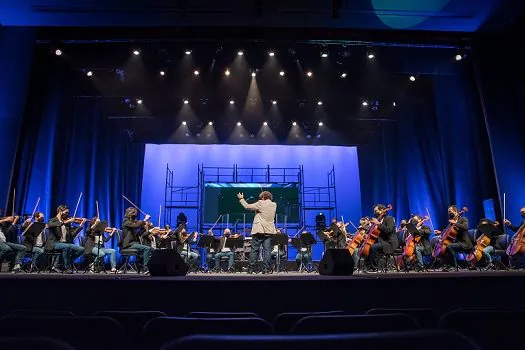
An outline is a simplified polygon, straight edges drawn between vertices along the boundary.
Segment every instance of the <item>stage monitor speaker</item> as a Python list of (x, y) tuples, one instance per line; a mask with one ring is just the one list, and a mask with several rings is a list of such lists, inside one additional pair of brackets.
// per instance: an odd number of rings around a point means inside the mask
[(319, 275), (353, 275), (354, 265), (352, 257), (347, 249), (328, 249), (324, 254), (320, 262), (319, 267)]
[(172, 249), (163, 249), (161, 250), (154, 250), (150, 259), (147, 265), (151, 276), (185, 276), (188, 271), (188, 267), (180, 255), (176, 250)]

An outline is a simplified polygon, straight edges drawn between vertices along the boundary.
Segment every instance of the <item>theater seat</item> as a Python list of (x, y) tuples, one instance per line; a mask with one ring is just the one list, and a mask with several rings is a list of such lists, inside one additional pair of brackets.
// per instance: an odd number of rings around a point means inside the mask
[(74, 317), (75, 315), (71, 311), (61, 310), (15, 310), (4, 317)]
[(285, 334), (289, 333), (297, 321), (304, 317), (316, 315), (345, 315), (349, 313), (339, 310), (334, 311), (314, 312), (294, 312), (282, 313), (277, 316), (274, 320), (274, 326), (276, 334)]
[(270, 335), (274, 333), (271, 325), (263, 319), (257, 318), (196, 318), (174, 317), (160, 317), (150, 321), (144, 326), (143, 333), (142, 344), (148, 348), (153, 348), (162, 344), (170, 340), (193, 334), (226, 334), (249, 335)]
[(191, 318), (256, 318), (260, 317), (256, 314), (251, 312), (190, 312), (184, 317)]
[(164, 312), (158, 311), (99, 311), (92, 315), (94, 316), (105, 317), (109, 317), (119, 322), (124, 328), (126, 333), (133, 335), (139, 335), (142, 329), (147, 322), (155, 318), (159, 317), (163, 317), (167, 316)]
[(385, 314), (381, 315), (331, 315), (309, 316), (303, 318), (298, 321), (292, 329), (292, 334), (331, 334), (356, 333), (411, 330), (420, 328), (415, 319), (408, 315), (404, 314)]
[(24, 349), (51, 350), (76, 350), (65, 342), (61, 340), (57, 339), (42, 337), (10, 337), (8, 338), (0, 338), (0, 349), (5, 350), (20, 350)]
[(164, 345), (161, 350), (198, 349), (259, 350), (295, 350), (316, 350), (320, 349), (341, 350), (357, 349), (376, 350), (401, 349), (406, 350), (481, 350), (478, 346), (466, 337), (455, 332), (435, 330), (386, 333), (347, 334), (331, 335), (306, 335), (300, 336), (294, 335), (282, 336), (233, 336), (195, 335), (176, 340)]
[(421, 328), (434, 328), (438, 326), (439, 316), (438, 312), (432, 309), (418, 308), (397, 309), (379, 308), (375, 308), (367, 311), (366, 315), (391, 314), (406, 314), (412, 317), (417, 321)]

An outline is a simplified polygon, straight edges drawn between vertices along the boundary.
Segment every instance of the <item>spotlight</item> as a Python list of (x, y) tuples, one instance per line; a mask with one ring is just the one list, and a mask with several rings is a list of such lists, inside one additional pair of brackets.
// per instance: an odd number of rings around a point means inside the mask
[(369, 53), (368, 56), (369, 59), (372, 59), (376, 56), (372, 53)]
[(393, 105), (393, 107), (396, 107), (396, 102), (394, 100)]
[(85, 74), (89, 77), (93, 76), (93, 72), (91, 71), (89, 71)]
[(322, 52), (321, 55), (321, 57), (326, 58), (328, 57), (328, 53), (326, 52)]
[(275, 56), (275, 54), (272, 50), (271, 52), (270, 50), (269, 55), (271, 57)]
[(188, 124), (186, 123), (188, 122), (184, 121), (183, 120), (182, 125), (186, 126)]
[(415, 75), (414, 77), (413, 75), (409, 77), (409, 80), (413, 82), (416, 80)]
[(267, 124), (269, 123), (265, 121), (263, 124), (265, 126), (269, 125)]
[(317, 103), (319, 106), (323, 105), (323, 102), (319, 100)]
[(298, 125), (297, 124), (295, 121), (291, 124), (294, 126)]
[(229, 102), (232, 106), (235, 102), (234, 100), (230, 100)]
[(184, 104), (188, 104), (189, 102), (186, 98), (183, 102)]
[(256, 77), (256, 73), (254, 72), (252, 72), (251, 75), (252, 77)]
[(241, 126), (243, 124), (241, 122), (237, 122), (237, 126)]
[(165, 71), (160, 71), (160, 75), (163, 76), (165, 76), (166, 72), (165, 74)]
[(141, 105), (142, 103), (143, 105), (143, 100), (141, 99), (137, 99), (137, 104)]
[(55, 52), (56, 57), (57, 56), (61, 56), (62, 55), (62, 51), (59, 49), (58, 48)]
[(367, 101), (363, 101), (362, 104), (362, 106), (368, 106), (368, 102)]
[(284, 71), (280, 71), (279, 75), (282, 76), (286, 75), (285, 74), (285, 72)]
[(456, 54), (455, 58), (457, 62), (458, 61), (461, 61), (463, 57), (461, 54)]
[(213, 124), (213, 122), (211, 121), (207, 123), (209, 124), (207, 125), (212, 126)]
[(320, 121), (318, 124), (318, 126), (323, 126), (324, 125), (323, 122)]
[(276, 99), (275, 101), (274, 99), (272, 102), (273, 105), (276, 105), (277, 103)]
[(230, 74), (230, 70), (228, 69), (226, 69), (225, 74), (227, 76), (231, 75)]
[(185, 53), (186, 55), (190, 55), (191, 54), (191, 50), (186, 50)]
[(137, 56), (140, 54), (140, 51), (138, 50), (134, 50), (133, 53), (136, 57)]
[(310, 71), (308, 71), (306, 75), (309, 77), (312, 77), (313, 73)]
[(346, 78), (347, 77), (347, 73), (342, 73), (341, 76), (341, 78)]
[(244, 54), (243, 51), (239, 50), (241, 51), (238, 51), (237, 55), (238, 53), (238, 56), (242, 56)]
[(195, 76), (197, 76), (201, 73), (197, 70), (196, 70), (193, 72)]

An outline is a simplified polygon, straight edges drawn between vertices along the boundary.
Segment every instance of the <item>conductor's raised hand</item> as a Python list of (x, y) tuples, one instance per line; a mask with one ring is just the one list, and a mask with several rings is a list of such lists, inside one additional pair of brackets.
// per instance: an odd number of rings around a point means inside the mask
[(238, 193), (237, 196), (239, 200), (244, 199), (244, 194), (242, 193)]

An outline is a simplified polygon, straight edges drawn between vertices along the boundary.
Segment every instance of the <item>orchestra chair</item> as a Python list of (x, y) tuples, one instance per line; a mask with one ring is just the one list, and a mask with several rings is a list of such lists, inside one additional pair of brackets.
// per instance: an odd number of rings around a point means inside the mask
[[(504, 234), (497, 237), (494, 246), (494, 254), (493, 261), (494, 269), (500, 268), (506, 270), (508, 270), (510, 266), (510, 261), (507, 255), (506, 250), (510, 243), (510, 237), (508, 234)], [(509, 266), (504, 263), (505, 260), (508, 261)]]
[(255, 335), (245, 336), (223, 335), (194, 335), (175, 340), (164, 345), (160, 350), (197, 349), (214, 349), (243, 350), (247, 349), (254, 350), (316, 350), (320, 349), (341, 350), (355, 349), (378, 350), (393, 349), (416, 350), (422, 349), (429, 350), (482, 350), (471, 340), (456, 332), (440, 330), (420, 330), (414, 331), (375, 333), (324, 335), (283, 335), (265, 336)]
[(523, 332), (523, 320), (525, 317), (525, 311), (494, 310), (486, 309), (487, 310), (480, 309), (476, 310), (460, 310), (449, 312), (442, 316), (439, 322), (439, 328), (445, 330), (450, 330), (462, 333), (483, 347), (483, 349), (511, 349), (516, 348), (518, 339), (515, 337)]
[(399, 331), (411, 330), (420, 328), (416, 320), (412, 317), (406, 314), (380, 314), (376, 315), (315, 315), (305, 317), (296, 322), (291, 331), (292, 334), (334, 334), (357, 333)]
[(163, 317), (167, 316), (164, 312), (158, 311), (100, 311), (96, 312), (91, 316), (100, 317), (108, 317), (113, 319), (120, 323), (124, 328), (128, 336), (139, 337), (142, 330), (145, 324), (151, 320), (159, 317)]
[(367, 311), (366, 314), (369, 315), (392, 314), (405, 314), (410, 316), (414, 318), (423, 329), (428, 329), (437, 327), (438, 322), (440, 317), (439, 313), (435, 309), (421, 308), (407, 308), (405, 309), (401, 308), (397, 309), (387, 308), (375, 308)]
[(9, 337), (7, 338), (0, 338), (0, 349), (7, 350), (33, 349), (46, 350), (76, 350), (65, 342), (61, 340), (45, 337)]
[(75, 317), (75, 314), (73, 312), (66, 310), (14, 310), (5, 316), (4, 318), (21, 317), (49, 317), (53, 316), (62, 317)]
[(117, 244), (119, 248), (120, 259), (121, 261), (121, 267), (117, 272), (127, 274), (128, 270), (135, 273), (140, 274), (140, 270), (137, 264), (138, 256), (138, 250), (129, 248), (122, 248), (122, 238), (120, 230), (116, 230), (117, 238)]
[(61, 340), (69, 344), (79, 350), (87, 350), (98, 349), (100, 350), (122, 348), (128, 347), (129, 345), (125, 336), (124, 329), (117, 321), (107, 317), (13, 317), (0, 320), (0, 337), (4, 336), (31, 337), (38, 336), (49, 337)]
[(274, 331), (270, 323), (260, 318), (251, 317), (247, 318), (196, 318), (174, 317), (161, 317), (149, 321), (144, 327), (142, 333), (142, 344), (145, 348), (154, 349), (171, 340), (193, 334), (224, 334), (247, 335), (273, 335)]
[(184, 316), (187, 318), (259, 318), (259, 317), (256, 313), (250, 312), (191, 312)]
[(290, 312), (282, 313), (276, 316), (273, 322), (274, 327), (277, 334), (287, 334), (291, 332), (291, 330), (297, 321), (304, 317), (316, 315), (345, 315), (349, 314), (345, 311), (339, 310), (332, 311), (312, 312)]

